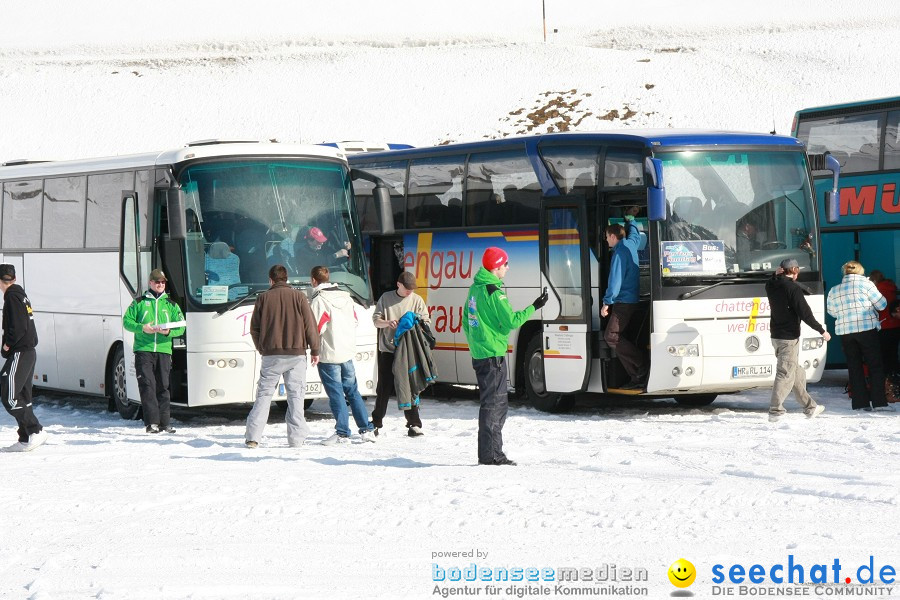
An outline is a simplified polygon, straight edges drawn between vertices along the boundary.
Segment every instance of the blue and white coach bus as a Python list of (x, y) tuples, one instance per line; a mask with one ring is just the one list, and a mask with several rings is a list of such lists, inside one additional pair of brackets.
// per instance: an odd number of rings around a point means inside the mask
[[(291, 285), (308, 287), (310, 276), (295, 264), (295, 249), (311, 226), (319, 228), (327, 238), (326, 247), (350, 248), (350, 258), (332, 266), (332, 281), (347, 289), (358, 302), (359, 324), (355, 361), (361, 394), (373, 396), (376, 332), (371, 321), (372, 299), (347, 160), (340, 150), (319, 146), (207, 141), (164, 152), (60, 162), (11, 161), (0, 166), (1, 198), (0, 261), (14, 264), (34, 306), (39, 338), (34, 384), (47, 388), (109, 397), (111, 408), (128, 418), (137, 415), (139, 399), (132, 358), (132, 334), (122, 330), (122, 315), (133, 298), (145, 291), (150, 270), (159, 266), (168, 276), (170, 292), (185, 312), (187, 333), (173, 344), (172, 403), (190, 406), (253, 402), (259, 359), (248, 331), (255, 297), (268, 288), (268, 268), (277, 262), (288, 266)], [(307, 373), (307, 402), (325, 395), (314, 367)], [(275, 399), (284, 399), (283, 386)]]
[[(801, 266), (800, 282), (810, 290), (809, 302), (819, 320), (825, 318), (816, 210), (811, 187), (810, 162), (825, 165), (826, 156), (807, 157), (802, 143), (792, 137), (722, 132), (663, 130), (549, 134), (470, 143), (349, 155), (352, 168), (367, 176), (354, 179), (362, 229), (369, 239), (375, 294), (392, 288), (401, 268), (413, 273), (430, 309), (437, 339), (436, 360), (440, 381), (474, 385), (475, 377), (462, 328), (464, 297), (487, 246), (501, 246), (509, 253), (511, 269), (506, 281), (510, 301), (515, 308), (527, 306), (545, 285), (551, 292), (548, 304), (509, 339), (510, 382), (542, 410), (559, 411), (570, 408), (577, 392), (625, 393), (626, 373), (603, 338), (605, 323), (599, 313), (607, 282), (609, 255), (602, 230), (609, 224), (622, 223), (626, 209), (638, 205), (642, 237), (640, 254), (640, 310), (629, 332), (650, 355), (651, 369), (644, 395), (675, 398), (684, 405), (710, 404), (719, 394), (772, 385), (776, 360), (768, 335), (769, 313), (764, 284), (783, 259), (796, 258)], [(820, 379), (826, 347), (819, 334), (803, 326), (801, 360), (811, 381)]]

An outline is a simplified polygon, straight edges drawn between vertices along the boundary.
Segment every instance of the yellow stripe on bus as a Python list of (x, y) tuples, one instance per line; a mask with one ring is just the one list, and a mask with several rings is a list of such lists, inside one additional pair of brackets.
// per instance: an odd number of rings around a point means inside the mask
[[(423, 299), (427, 304), (428, 298), (429, 283), (428, 279), (429, 269), (427, 263), (420, 273), (418, 268), (416, 268), (417, 273), (416, 282), (417, 287), (416, 291)], [(418, 235), (416, 256), (418, 257), (421, 253), (425, 253), (426, 256), (430, 256), (432, 247), (433, 237), (433, 233), (420, 233)]]
[(499, 237), (503, 237), (502, 232), (486, 232), (482, 233), (467, 233), (468, 238), (480, 238)]
[(754, 332), (756, 327), (756, 321), (759, 313), (760, 303), (760, 298), (754, 298), (753, 301), (753, 308), (752, 308), (748, 323), (748, 332)]

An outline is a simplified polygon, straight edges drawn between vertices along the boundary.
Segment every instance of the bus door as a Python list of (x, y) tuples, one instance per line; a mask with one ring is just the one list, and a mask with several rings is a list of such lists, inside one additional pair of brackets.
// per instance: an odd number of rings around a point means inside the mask
[(586, 203), (583, 197), (570, 196), (561, 198), (544, 198), (542, 202), (540, 225), (541, 286), (547, 288), (550, 298), (543, 310), (542, 331), (542, 351), (545, 388), (547, 392), (567, 393), (585, 391), (589, 379), (591, 360), (590, 351), (591, 305)]

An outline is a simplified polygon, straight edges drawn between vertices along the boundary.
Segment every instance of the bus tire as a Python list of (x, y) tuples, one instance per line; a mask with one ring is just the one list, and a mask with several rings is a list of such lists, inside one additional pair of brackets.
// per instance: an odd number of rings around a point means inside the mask
[(535, 408), (544, 412), (555, 413), (567, 412), (575, 405), (575, 397), (571, 395), (565, 395), (557, 393), (547, 393), (544, 387), (543, 361), (541, 347), (541, 337), (539, 333), (531, 337), (526, 347), (523, 364), (523, 375), (526, 398)]
[(712, 404), (717, 397), (717, 394), (698, 394), (696, 395), (684, 395), (675, 397), (676, 402), (684, 406), (700, 407)]
[(114, 351), (108, 368), (106, 385), (108, 390), (109, 406), (120, 414), (123, 419), (134, 420), (139, 418), (141, 410), (141, 405), (130, 403), (127, 396), (126, 381), (126, 368), (123, 349), (121, 344), (117, 344)]
[(304, 410), (308, 410), (312, 405), (314, 401), (314, 399), (310, 398), (305, 398), (304, 401)]

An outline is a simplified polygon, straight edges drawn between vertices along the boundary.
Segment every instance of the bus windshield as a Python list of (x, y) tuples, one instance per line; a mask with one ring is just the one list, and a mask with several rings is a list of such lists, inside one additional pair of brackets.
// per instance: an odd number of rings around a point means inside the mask
[(667, 220), (657, 223), (660, 248), (660, 265), (663, 284), (672, 286), (697, 284), (697, 279), (710, 280), (758, 275), (775, 270), (785, 258), (794, 258), (799, 262), (802, 277), (818, 271), (818, 240), (816, 235), (815, 216), (804, 152), (765, 151), (682, 151), (657, 154), (663, 162), (663, 178), (668, 204)]
[(364, 305), (371, 300), (356, 214), (347, 170), (344, 165), (324, 161), (269, 159), (220, 162), (191, 165), (182, 172), (180, 181), (185, 197), (187, 231), (186, 248), (186, 273), (189, 293), (193, 301), (203, 307), (217, 307), (268, 287), (268, 270), (272, 265), (281, 264), (287, 268), (290, 285), (308, 286), (313, 266), (327, 266), (331, 272), (331, 281), (346, 288)]

